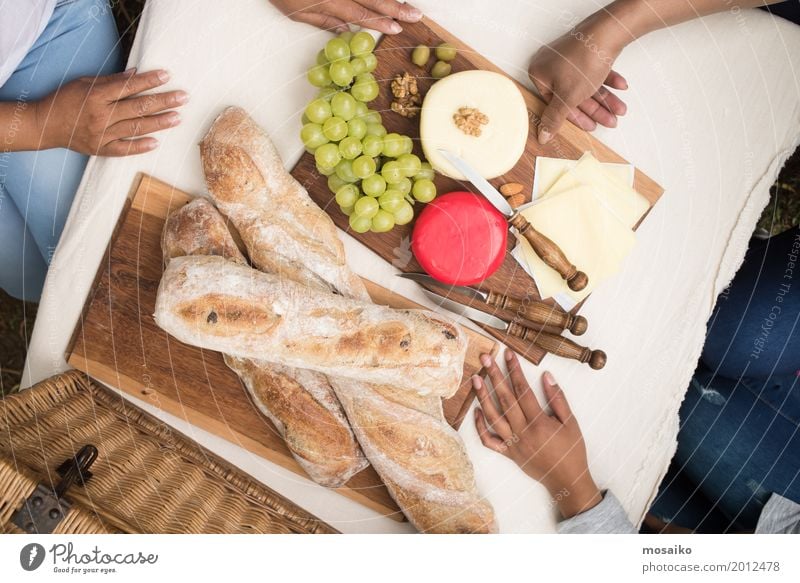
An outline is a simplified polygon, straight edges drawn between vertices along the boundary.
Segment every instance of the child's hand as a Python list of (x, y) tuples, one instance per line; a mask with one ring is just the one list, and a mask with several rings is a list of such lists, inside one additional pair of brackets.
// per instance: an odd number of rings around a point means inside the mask
[(517, 357), (510, 349), (505, 352), (510, 384), (489, 355), (482, 355), (481, 360), (493, 384), (499, 407), (494, 402), (481, 378), (477, 376), (472, 378), (481, 408), (476, 409), (476, 426), (482, 442), (487, 447), (510, 458), (531, 477), (541, 482), (555, 498), (563, 516), (567, 518), (589, 509), (601, 501), (602, 496), (589, 471), (584, 441), (579, 427), (562, 391), (548, 371), (543, 376), (543, 388), (553, 415), (548, 415), (541, 407), (523, 375)]
[(348, 29), (347, 24), (352, 23), (387, 34), (395, 34), (401, 32), (402, 28), (398, 22), (417, 22), (424, 16), (417, 8), (394, 0), (270, 0), (280, 11), (293, 20), (306, 23), (324, 29), (342, 32)]
[(173, 91), (155, 94), (138, 95), (144, 91), (158, 87), (166, 83), (169, 78), (165, 71), (154, 71), (138, 74), (132, 69), (123, 73), (108, 76), (80, 78), (64, 85), (36, 104), (36, 116), (42, 148), (64, 147), (84, 154), (104, 156), (122, 156), (142, 153), (154, 149), (159, 144), (155, 138), (142, 136), (178, 125), (181, 120), (177, 112), (166, 110), (182, 106), (189, 98), (184, 91)]

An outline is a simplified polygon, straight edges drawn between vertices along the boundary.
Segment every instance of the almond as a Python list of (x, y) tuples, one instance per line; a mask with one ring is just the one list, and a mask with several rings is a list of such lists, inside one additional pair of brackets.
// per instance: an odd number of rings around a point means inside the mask
[(509, 197), (507, 200), (510, 206), (515, 209), (522, 205), (526, 203), (526, 197), (522, 193), (518, 193)]
[(512, 183), (506, 183), (500, 186), (499, 190), (504, 196), (509, 197), (516, 195), (522, 192), (523, 185), (519, 183), (510, 182)]

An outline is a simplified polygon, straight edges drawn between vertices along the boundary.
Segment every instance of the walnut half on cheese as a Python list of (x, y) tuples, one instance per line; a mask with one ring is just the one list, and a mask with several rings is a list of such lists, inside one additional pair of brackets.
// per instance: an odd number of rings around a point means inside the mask
[(456, 179), (463, 180), (463, 176), (439, 153), (440, 149), (448, 150), (465, 160), (487, 179), (502, 175), (514, 167), (524, 152), (528, 136), (529, 120), (524, 98), (514, 82), (504, 75), (488, 71), (473, 70), (456, 73), (436, 82), (427, 93), (423, 102), (420, 123), (420, 137), (425, 156), (436, 171)]

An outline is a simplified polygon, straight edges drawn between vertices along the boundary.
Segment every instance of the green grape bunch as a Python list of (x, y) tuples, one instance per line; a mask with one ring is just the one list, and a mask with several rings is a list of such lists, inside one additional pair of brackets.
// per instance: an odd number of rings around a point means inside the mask
[(432, 166), (413, 153), (413, 143), (411, 137), (387, 132), (380, 113), (367, 105), (379, 96), (379, 85), (373, 74), (379, 63), (374, 52), (375, 40), (368, 32), (343, 33), (329, 40), (316, 57), (316, 61), (307, 73), (307, 81), (319, 89), (318, 95), (305, 107), (300, 137), (307, 151), (313, 154), (318, 172), (327, 177), (327, 185), (342, 213), (349, 217), (349, 227), (357, 233), (390, 231), (395, 225), (407, 225), (414, 217), (414, 203), (430, 203), (437, 195)]

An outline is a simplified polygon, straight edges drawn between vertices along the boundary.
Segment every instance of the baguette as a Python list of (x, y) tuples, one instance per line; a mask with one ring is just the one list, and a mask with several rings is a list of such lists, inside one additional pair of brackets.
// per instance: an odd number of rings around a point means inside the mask
[[(358, 444), (341, 407), (326, 377), (316, 372), (268, 364), (254, 360), (239, 358), (224, 354), (224, 361), (241, 379), (252, 401), (261, 413), (272, 421), (295, 459), (313, 481), (327, 487), (341, 487), (351, 477), (369, 465)], [(162, 248), (166, 264), (172, 258), (193, 255), (212, 255), (224, 257), (237, 264), (246, 265), (247, 261), (236, 245), (222, 217), (213, 205), (205, 199), (198, 198), (170, 214), (166, 221), (162, 237)]]
[[(440, 397), (397, 390), (395, 386), (368, 384), (345, 378), (329, 377), (330, 381), (365, 452), (391, 494), (410, 521), (422, 532), (494, 532), (496, 527), (493, 509), (480, 495), (475, 484), (473, 468), (459, 435), (445, 421)], [(310, 215), (319, 228), (313, 236), (296, 238), (293, 242), (299, 245), (290, 261), (291, 269), (281, 264), (279, 256), (272, 262), (277, 273), (293, 272), (295, 281), (323, 289), (332, 289), (347, 297), (364, 300), (366, 294), (362, 281), (350, 273), (343, 260), (343, 252), (332, 221), (319, 207), (307, 205), (308, 195), (286, 171), (270, 140), (248, 115), (238, 108), (227, 108), (217, 119), (201, 145), (204, 168), (213, 175), (208, 181), (212, 196), (226, 205), (228, 217), (239, 228), (252, 224), (253, 219), (245, 213), (244, 199), (263, 220), (269, 220), (270, 213), (262, 208), (276, 205), (277, 201)], [(254, 249), (261, 249), (261, 254), (268, 257), (270, 249), (282, 245), (264, 230), (255, 226), (245, 241), (252, 257)], [(331, 281), (313, 267), (319, 253), (319, 243), (342, 259)], [(237, 168), (227, 167), (218, 156), (225, 156), (227, 152), (236, 152), (241, 162)], [(260, 192), (251, 192), (247, 184), (262, 184)], [(224, 138), (224, 147), (214, 143)], [(261, 269), (270, 260), (262, 260)]]

